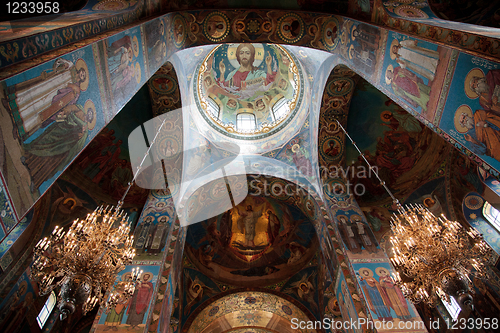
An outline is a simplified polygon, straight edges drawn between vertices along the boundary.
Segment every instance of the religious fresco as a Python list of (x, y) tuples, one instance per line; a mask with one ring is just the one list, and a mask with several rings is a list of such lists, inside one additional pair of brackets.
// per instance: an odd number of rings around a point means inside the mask
[(134, 247), (136, 251), (136, 255), (134, 258), (134, 262), (162, 261), (165, 246), (168, 240), (167, 238), (169, 234), (170, 226), (175, 222), (175, 213), (172, 201), (170, 195), (159, 195), (150, 194), (149, 200), (144, 208), (137, 226), (134, 232)]
[(408, 105), (414, 110), (426, 116), (427, 120), (433, 118), (427, 114), (433, 115), (432, 111), (436, 108), (444, 81), (447, 68), (451, 53), (451, 49), (443, 47), (416, 39), (407, 37), (393, 32), (389, 32), (386, 50), (386, 57), (384, 58), (383, 73), (381, 80), (381, 84), (394, 94), (402, 103)]
[(0, 19), (0, 57), (0, 68), (4, 68), (9, 65), (16, 64), (29, 59), (36, 62), (38, 57), (46, 52), (66, 47), (75, 42), (92, 37), (130, 23), (136, 20), (142, 13), (143, 1), (131, 0), (122, 0), (102, 1), (94, 0), (88, 1), (86, 9), (65, 13), (75, 2), (71, 0), (64, 2), (52, 2), (51, 10), (58, 10), (59, 15), (47, 15), (48, 6), (46, 7), (42, 17), (34, 17), (37, 13), (29, 14), (30, 18), (22, 20), (22, 13), (11, 15), (8, 19), (17, 18), (12, 21)]
[[(345, 136), (343, 132), (336, 122), (337, 119), (345, 128), (347, 121), (347, 116), (349, 112), (350, 104), (359, 76), (343, 65), (335, 67), (328, 77), (322, 98), (318, 128), (318, 162), (325, 171), (332, 167), (344, 164), (346, 153)], [(320, 177), (325, 178), (327, 176), (321, 171)]]
[[(389, 187), (392, 192), (400, 198), (409, 195), (418, 186), (436, 177), (443, 176), (444, 172), (442, 164), (447, 154), (442, 154), (450, 149), (446, 142), (388, 98), (365, 81), (360, 81), (351, 102), (350, 117), (347, 126), (347, 130), (372, 166), (378, 166), (377, 172)], [(352, 183), (363, 184), (364, 191), (359, 190), (353, 193), (361, 206), (377, 206), (381, 203), (387, 204), (391, 201), (385, 190), (380, 186), (378, 181), (372, 173), (368, 170), (365, 162), (360, 159), (359, 154), (352, 145), (348, 144), (346, 150), (346, 158), (349, 168), (345, 171)], [(365, 106), (369, 100), (373, 106), (368, 110)]]
[(208, 276), (235, 285), (243, 285), (251, 281), (254, 284), (269, 284), (284, 278), (303, 266), (305, 262), (309, 261), (316, 250), (318, 245), (314, 227), (306, 216), (295, 207), (281, 203), (277, 200), (266, 197), (248, 196), (241, 204), (221, 215), (190, 226), (188, 231), (186, 252), (189, 257), (202, 272)]
[(202, 114), (214, 129), (228, 133), (230, 137), (240, 138), (260, 138), (259, 134), (266, 133), (270, 135), (278, 131), (291, 121), (302, 103), (304, 86), (301, 69), (294, 57), (283, 48), (277, 45), (267, 44), (230, 44), (220, 46), (214, 49), (204, 61), (199, 69), (195, 92), (199, 109), (203, 110)]
[[(0, 214), (0, 226), (1, 224), (0, 233), (0, 239), (3, 239), (7, 233), (11, 231), (17, 223), (17, 219), (15, 215), (14, 211), (9, 200), (8, 201), (7, 193), (3, 186), (2, 182), (0, 180), (0, 207), (3, 207), (2, 211)], [(1, 171), (5, 172), (5, 168)]]
[(347, 250), (349, 258), (362, 258), (379, 257), (384, 254), (379, 246), (375, 237), (368, 224), (357, 210), (337, 210), (335, 214), (340, 235), (343, 242)]
[(191, 313), (205, 301), (215, 295), (221, 292), (221, 291), (217, 284), (199, 272), (193, 269), (185, 268), (183, 274), (183, 280), (182, 291), (183, 289), (182, 305), (180, 309), (182, 309), (182, 323), (188, 318)]
[(3, 238), (0, 244), (0, 258), (2, 258), (0, 261), (0, 266), (5, 269), (10, 263), (10, 262), (6, 265), (4, 264), (4, 256), (9, 249), (24, 231), (28, 226), (31, 222), (32, 212), (30, 212), (13, 228), (5, 238)]
[(3, 298), (0, 304), (0, 329), (4, 332), (8, 332), (12, 331), (14, 327), (20, 327), (24, 321), (24, 317), (29, 307), (33, 306), (34, 300), (37, 296), (38, 290), (30, 281), (28, 272), (24, 272), (13, 286), (5, 298)]
[[(305, 322), (313, 320), (308, 314), (308, 310), (283, 297), (281, 293), (268, 293), (264, 291), (240, 291), (225, 295), (205, 307), (190, 321), (183, 327), (183, 331), (190, 332), (200, 332), (206, 329), (211, 330), (222, 327), (221, 326), (233, 328), (250, 326), (251, 327), (264, 329), (271, 323), (284, 327), (291, 327), (291, 320), (294, 318)], [(313, 329), (307, 329), (298, 327), (297, 332), (306, 332), (311, 333), (319, 331)]]
[[(145, 74), (145, 63), (141, 33), (139, 28), (133, 28), (115, 35), (105, 40), (105, 52), (101, 56), (101, 60), (105, 65), (106, 69), (105, 82), (106, 86), (110, 88), (111, 100), (116, 108), (116, 105), (124, 105), (131, 96), (131, 92), (137, 90), (144, 83), (147, 78)], [(115, 109), (114, 111), (115, 115), (120, 109)]]
[[(148, 321), (151, 305), (150, 303), (154, 296), (158, 281), (160, 266), (139, 266), (143, 272), (140, 276), (133, 295), (129, 300), (118, 305), (107, 313), (102, 314), (102, 309), (100, 309), (92, 330), (92, 332), (104, 332), (109, 330), (127, 332), (144, 332), (146, 326)], [(132, 269), (136, 267), (131, 265), (127, 267), (117, 275), (117, 281), (125, 281), (132, 273)]]
[(147, 56), (147, 61), (145, 62), (148, 69), (147, 72), (151, 75), (155, 73), (163, 64), (165, 60), (166, 56), (167, 49), (166, 38), (166, 29), (165, 22), (164, 18), (159, 18), (146, 23), (143, 27), (145, 43), (145, 49)]
[[(390, 329), (387, 324), (384, 326), (380, 325), (381, 328), (376, 331), (391, 332), (399, 327), (399, 322), (404, 322), (420, 320), (418, 314), (413, 305), (405, 299), (400, 289), (394, 285), (394, 281), (391, 276), (392, 270), (391, 265), (387, 262), (375, 262), (373, 263), (366, 262), (362, 263), (352, 263), (353, 268), (360, 284), (363, 294), (368, 304), (370, 312), (375, 323), (384, 321), (393, 323), (395, 329)], [(411, 332), (426, 332), (426, 328), (420, 328), (412, 326)], [(405, 331), (404, 328), (397, 331)]]
[(448, 98), (438, 126), (448, 135), (496, 169), (500, 166), (499, 136), (500, 124), (497, 114), (500, 106), (498, 102), (500, 88), (500, 65), (496, 63), (466, 54), (460, 53), (452, 82), (449, 89), (458, 93), (452, 98)]
[(354, 306), (353, 298), (348, 288), (346, 279), (342, 271), (339, 271), (337, 280), (335, 286), (335, 293), (337, 297), (331, 299), (328, 305), (333, 313), (340, 314), (343, 321), (351, 322), (355, 323), (354, 327), (348, 327), (347, 331), (351, 333), (356, 333), (364, 331), (361, 327), (358, 328), (357, 324), (359, 319), (358, 315)]
[(295, 167), (298, 171), (310, 181), (313, 182), (317, 176), (316, 171), (317, 169), (316, 164), (312, 164), (313, 157), (308, 147), (311, 147), (310, 132), (307, 128), (295, 136), (277, 153), (275, 158)]
[(341, 42), (340, 50), (345, 59), (351, 61), (356, 70), (363, 73), (368, 76), (372, 76), (375, 72), (380, 70), (380, 61), (384, 55), (382, 46), (385, 42), (386, 34), (380, 28), (364, 23), (360, 23), (353, 20), (344, 20), (342, 33), (340, 37)]
[(291, 277), (287, 281), (281, 288), (282, 292), (291, 296), (306, 306), (313, 314), (319, 318), (321, 312), (319, 306), (319, 294), (318, 285), (319, 281), (322, 277), (318, 277), (318, 266), (311, 266), (302, 270)]
[[(0, 109), (5, 120), (2, 124), (2, 133), (12, 133), (12, 136), (4, 137), (5, 150), (10, 153), (5, 161), (7, 167), (3, 174), (6, 183), (20, 187), (21, 191), (11, 194), (17, 212), (22, 216), (39, 196), (51, 185), (61, 172), (83, 148), (103, 125), (100, 101), (94, 97), (98, 92), (95, 81), (95, 70), (92, 55), (87, 48), (69, 54), (9, 79), (3, 81), (2, 102)], [(35, 90), (37, 95), (32, 95)]]

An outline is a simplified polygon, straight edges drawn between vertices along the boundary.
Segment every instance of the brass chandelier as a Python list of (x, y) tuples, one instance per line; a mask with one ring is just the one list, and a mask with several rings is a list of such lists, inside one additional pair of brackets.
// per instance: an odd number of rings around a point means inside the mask
[(421, 205), (409, 205), (403, 207), (365, 157), (341, 124), (337, 121), (338, 125), (349, 139), (390, 196), (398, 209), (393, 215), (391, 222), (391, 230), (393, 235), (390, 239), (392, 246), (391, 261), (396, 271), (393, 275), (395, 283), (401, 290), (406, 299), (415, 304), (423, 302), (434, 307), (439, 297), (450, 303), (450, 296), (455, 297), (462, 308), (473, 309), (473, 300), (470, 294), (472, 285), (470, 275), (482, 279), (490, 278), (486, 267), (492, 264), (492, 250), (486, 243), (481, 235), (473, 228), (467, 228), (455, 221), (450, 221), (442, 214), (438, 218), (426, 208)]
[[(39, 241), (34, 250), (34, 258), (31, 270), (31, 278), (39, 283), (40, 296), (47, 295), (55, 289), (60, 287), (58, 306), (61, 320), (66, 319), (68, 314), (73, 313), (78, 305), (82, 305), (83, 316), (93, 309), (97, 303), (102, 303), (107, 294), (113, 287), (117, 274), (124, 269), (126, 265), (131, 263), (135, 253), (133, 246), (133, 236), (129, 236), (130, 226), (127, 221), (127, 217), (119, 206), (108, 208), (98, 207), (92, 214), (88, 214), (85, 220), (75, 220), (67, 232), (57, 226), (50, 236)], [(106, 306), (111, 307), (115, 306), (119, 299), (127, 299), (132, 296), (135, 288), (135, 283), (140, 272), (135, 269), (129, 280), (121, 282), (109, 299)]]
[(39, 295), (44, 296), (56, 289), (60, 289), (59, 293), (58, 308), (60, 312), (60, 319), (65, 320), (67, 316), (75, 311), (80, 304), (84, 316), (98, 304), (104, 305), (107, 312), (118, 304), (124, 304), (133, 295), (137, 281), (143, 272), (136, 268), (121, 281), (115, 283), (117, 274), (126, 268), (124, 266), (131, 264), (135, 254), (133, 246), (134, 237), (130, 235), (131, 227), (126, 214), (121, 208), (127, 195), (148, 155), (165, 123), (166, 117), (159, 127), (139, 166), (117, 206), (98, 207), (84, 219), (76, 219), (67, 232), (56, 226), (51, 235), (39, 241), (34, 249), (33, 262), (31, 269), (31, 279), (39, 283)]
[(493, 251), (485, 242), (480, 234), (474, 228), (465, 228), (459, 223), (455, 221), (450, 221), (443, 215), (436, 217), (426, 208), (420, 205), (408, 205), (405, 210), (400, 207), (398, 214), (394, 214), (391, 223), (391, 229), (394, 235), (389, 239), (393, 246), (391, 261), (396, 270), (394, 277), (396, 284), (402, 291), (405, 297), (413, 303), (424, 302), (431, 306), (435, 306), (439, 296), (450, 303), (450, 296), (455, 297), (462, 308), (468, 308), (473, 309), (473, 302), (471, 294), (472, 284), (469, 275), (482, 279), (488, 278), (487, 267)]

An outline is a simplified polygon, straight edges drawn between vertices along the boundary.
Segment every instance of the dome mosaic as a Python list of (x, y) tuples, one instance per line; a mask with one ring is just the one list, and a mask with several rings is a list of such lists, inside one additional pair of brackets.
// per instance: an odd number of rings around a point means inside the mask
[(212, 128), (230, 138), (249, 140), (258, 140), (274, 134), (287, 126), (294, 118), (303, 100), (304, 90), (304, 83), (303, 74), (297, 59), (281, 46), (272, 44), (246, 43), (220, 45), (212, 50), (198, 67), (193, 89), (197, 106), (203, 118)]

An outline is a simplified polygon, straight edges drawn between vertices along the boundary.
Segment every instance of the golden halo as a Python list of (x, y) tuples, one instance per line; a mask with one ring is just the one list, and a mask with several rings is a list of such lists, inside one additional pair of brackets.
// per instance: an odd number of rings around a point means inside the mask
[(351, 52), (354, 48), (353, 44), (351, 44), (349, 48), (349, 54), (348, 52), (349, 58), (350, 59), (352, 59), (353, 58), (351, 54)]
[(364, 273), (363, 275), (362, 272), (367, 271), (369, 272), (369, 276), (372, 277), (373, 277), (373, 271), (368, 268), (364, 267), (362, 269), (361, 267), (358, 271), (361, 277), (365, 277)]
[(76, 200), (73, 198), (68, 198), (64, 200), (63, 203), (63, 204), (67, 204), (68, 202), (72, 202), (72, 208), (69, 209), (71, 210), (76, 204)]
[(87, 112), (87, 111), (89, 108), (93, 110), (94, 115), (92, 120), (88, 125), (88, 130), (90, 131), (94, 129), (96, 122), (97, 115), (95, 106), (92, 100), (91, 101), (90, 99), (86, 101), (84, 105), (84, 112), (86, 116)]
[(138, 57), (139, 53), (139, 44), (137, 36), (134, 36), (132, 40), (132, 49), (135, 57)]
[(141, 82), (141, 68), (139, 63), (137, 62), (136, 61), (135, 68), (135, 77), (138, 84)]
[(393, 72), (393, 67), (390, 63), (390, 66), (389, 64), (386, 70), (385, 77), (385, 81), (387, 85), (391, 85), (392, 81), (392, 79), (389, 79), (387, 75), (389, 71)]
[(388, 122), (390, 121), (386, 118), (383, 117), (386, 115), (392, 115), (392, 112), (391, 112), (387, 110), (386, 110), (382, 112), (380, 116), (381, 120), (384, 122)]
[(294, 144), (292, 147), (292, 152), (295, 153), (300, 149), (300, 145), (298, 144)]
[(348, 220), (347, 216), (343, 215), (337, 215), (336, 217), (339, 222), (341, 217), (345, 218), (346, 223)]
[(355, 39), (354, 35), (353, 33), (355, 29), (356, 31), (357, 26), (353, 25), (351, 31), (351, 40), (354, 41)]
[(471, 117), (473, 116), (471, 108), (467, 105), (463, 104), (465, 105), (462, 105), (456, 110), (454, 118), (454, 122), (456, 130), (460, 133), (466, 133), (469, 129), (463, 126), (462, 125), (459, 120), (461, 114), (464, 113)]
[(363, 220), (361, 216), (357, 214), (352, 214), (350, 217), (351, 220), (357, 222), (361, 222)]
[(24, 292), (20, 295), (18, 296), (21, 296), (25, 294), (27, 290), (28, 285), (26, 280), (24, 280), (19, 284), (18, 291), (22, 289), (20, 288), (24, 288)]
[(89, 83), (89, 73), (88, 68), (86, 62), (82, 59), (81, 58), (77, 60), (75, 66), (76, 69), (79, 70), (82, 68), (85, 70), (86, 76), (84, 82), (80, 83), (80, 90), (82, 91), (86, 91), (88, 87)]
[(125, 282), (128, 282), (132, 275), (132, 272), (127, 272), (125, 273), (121, 276), (121, 280)]
[(379, 276), (383, 276), (383, 274), (381, 274), (381, 270), (384, 270), (387, 274), (385, 275), (390, 275), (389, 269), (388, 269), (384, 267), (378, 267), (375, 269), (375, 273)]
[(398, 40), (396, 39), (394, 39), (391, 44), (390, 48), (389, 52), (390, 50), (390, 56), (392, 60), (395, 60), (396, 59), (396, 55), (392, 50), (394, 45), (395, 46), (399, 46), (400, 44)]
[(151, 281), (153, 277), (153, 274), (150, 272), (143, 272), (140, 276), (139, 278), (142, 280), (145, 275), (149, 275), (150, 277), (149, 281)]
[(475, 69), (470, 70), (466, 77), (464, 81), (464, 89), (467, 96), (471, 99), (475, 99), (479, 96), (470, 86), (471, 80), (472, 82), (473, 77), (482, 77), (480, 78), (486, 77), (484, 73), (481, 69), (477, 68), (473, 68)]
[(236, 55), (236, 51), (239, 45), (242, 44), (251, 44), (255, 47), (255, 52), (253, 66), (256, 67), (260, 66), (263, 60), (265, 55), (267, 56), (269, 52), (264, 52), (264, 47), (262, 43), (239, 43), (235, 44), (229, 44), (228, 48), (227, 49), (227, 57), (229, 61), (234, 68), (238, 68), (241, 66), (240, 65), (237, 60)]

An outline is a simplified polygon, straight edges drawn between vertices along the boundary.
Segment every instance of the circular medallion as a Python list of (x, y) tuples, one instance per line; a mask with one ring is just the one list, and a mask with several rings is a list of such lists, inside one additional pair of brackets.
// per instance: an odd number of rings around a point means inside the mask
[(165, 95), (169, 95), (173, 93), (178, 88), (176, 80), (169, 76), (164, 74), (157, 74), (152, 77), (148, 82), (149, 86), (156, 92), (159, 94)]
[(337, 45), (339, 41), (339, 38), (337, 38), (338, 34), (338, 23), (337, 19), (333, 18), (332, 18), (328, 20), (323, 24), (322, 33), (322, 37), (323, 43), (327, 49), (329, 51), (333, 51)]
[(414, 7), (410, 5), (401, 5), (394, 9), (394, 13), (399, 16), (407, 18), (420, 19), (426, 19), (429, 17), (425, 12), (418, 8)]
[(258, 301), (257, 300), (256, 298), (252, 296), (249, 296), (245, 298), (245, 301), (244, 299), (245, 304), (254, 304)]
[(158, 147), (159, 151), (159, 155), (160, 157), (161, 155), (162, 159), (166, 159), (169, 160), (178, 157), (177, 154), (181, 145), (178, 138), (172, 136), (168, 136), (163, 138), (162, 137), (159, 141)]
[(219, 42), (223, 40), (229, 33), (229, 20), (226, 15), (220, 12), (216, 11), (211, 13), (205, 18), (203, 27), (204, 31), (204, 34), (206, 38), (213, 42)]
[(292, 311), (290, 307), (284, 304), (283, 303), (282, 308), (283, 312), (288, 315), (291, 315), (292, 313)]
[(275, 180), (269, 184), (269, 189), (268, 189), (273, 196), (273, 198), (284, 201), (288, 199), (291, 196), (286, 192), (290, 193), (289, 189), (289, 184), (281, 180), (277, 179), (278, 180)]
[(215, 306), (211, 308), (208, 314), (208, 315), (212, 317), (213, 316), (219, 311), (219, 306)]
[(296, 59), (281, 46), (271, 44), (227, 44), (216, 47), (197, 68), (197, 79), (193, 80), (195, 100), (201, 115), (212, 128), (228, 137), (246, 140), (259, 140), (275, 134), (289, 124), (298, 112), (302, 103), (304, 92), (304, 81), (302, 72)]
[(185, 43), (187, 37), (187, 33), (186, 22), (182, 15), (176, 14), (178, 15), (175, 15), (172, 21), (171, 32), (172, 32), (173, 40), (175, 47), (179, 49), (183, 47)]
[(305, 210), (308, 216), (313, 220), (315, 219), (316, 215), (315, 207), (312, 199), (307, 199), (305, 203)]
[(327, 87), (327, 93), (332, 96), (344, 96), (351, 92), (354, 86), (354, 83), (352, 79), (344, 77), (345, 78), (336, 78), (328, 82)]
[(484, 201), (480, 196), (474, 195), (470, 195), (465, 198), (465, 206), (470, 209), (472, 210), (476, 210), (482, 207)]
[(344, 147), (344, 146), (340, 137), (328, 137), (324, 138), (321, 144), (321, 148), (322, 148), (320, 151), (323, 158), (328, 161), (333, 161), (339, 158), (343, 155)]
[(300, 40), (303, 36), (305, 32), (305, 25), (301, 17), (295, 13), (289, 13), (281, 17), (278, 21), (278, 27), (277, 32), (279, 37), (284, 41), (291, 44), (295, 43)]

